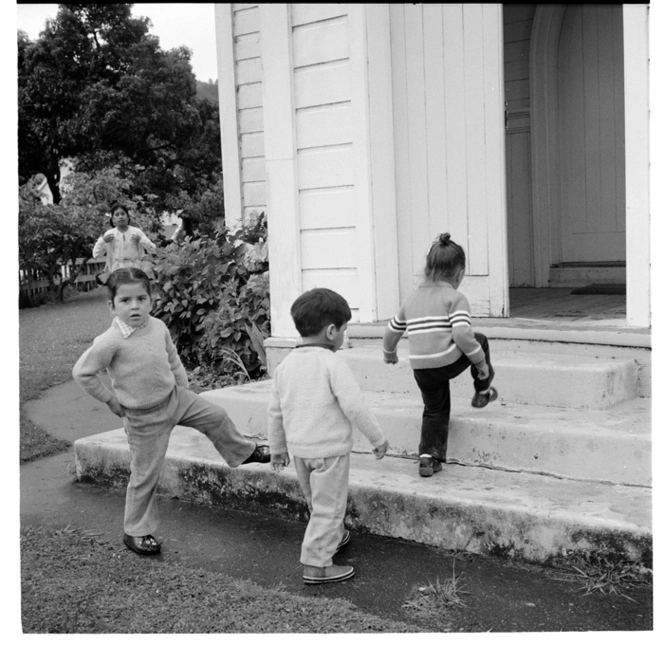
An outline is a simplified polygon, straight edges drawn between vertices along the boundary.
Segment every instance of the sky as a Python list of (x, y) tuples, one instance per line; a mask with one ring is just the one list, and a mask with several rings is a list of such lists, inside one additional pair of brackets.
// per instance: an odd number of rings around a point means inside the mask
[[(206, 82), (217, 79), (215, 32), (214, 27), (214, 3), (135, 3), (132, 8), (132, 16), (136, 17), (141, 16), (148, 17), (152, 23), (151, 33), (159, 38), (162, 49), (166, 50), (184, 45), (192, 50), (191, 65), (197, 79)], [(16, 28), (24, 30), (33, 41), (44, 28), (46, 20), (56, 17), (58, 4), (17, 4), (17, 21)]]

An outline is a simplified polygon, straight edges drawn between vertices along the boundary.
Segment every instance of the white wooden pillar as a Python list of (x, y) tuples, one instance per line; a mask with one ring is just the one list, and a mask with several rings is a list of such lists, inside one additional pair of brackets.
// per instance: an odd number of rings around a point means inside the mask
[(240, 172), (239, 139), (237, 112), (236, 78), (235, 67), (233, 24), (233, 11), (231, 3), (214, 5), (217, 57), (217, 68), (224, 78), (220, 78), (218, 85), (222, 160), (224, 183), (224, 204), (226, 225), (232, 229), (240, 225), (242, 220), (242, 202)]
[(366, 24), (366, 50), (361, 61), (366, 70), (366, 78), (364, 99), (368, 116), (364, 124), (366, 140), (370, 143), (367, 153), (369, 163), (366, 167), (367, 198), (367, 220), (362, 234), (371, 237), (370, 243), (373, 250), (372, 279), (372, 310), (368, 322), (389, 319), (399, 307), (399, 278), (396, 197), (394, 130), (392, 75), (392, 44), (390, 30), (390, 5), (386, 3), (362, 5)]
[(269, 235), (271, 321), (272, 337), (283, 338), (299, 337), (290, 315), (290, 307), (302, 290), (299, 207), (296, 161), (290, 14), (290, 5), (281, 3), (265, 3), (260, 5), (261, 44), (265, 155)]
[(507, 317), (509, 313), (509, 285), (507, 243), (507, 191), (505, 149), (504, 108), (505, 103), (503, 14), (502, 5), (485, 3), (482, 7), (483, 50), (485, 83), (483, 99), (484, 104), (486, 185), (487, 223), (487, 244), (490, 317)]
[(623, 4), (625, 96), (625, 159), (626, 239), (627, 323), (631, 326), (649, 327), (651, 323), (650, 253), (650, 159), (649, 138), (650, 134), (649, 75), (649, 30), (648, 26), (649, 8), (647, 4)]

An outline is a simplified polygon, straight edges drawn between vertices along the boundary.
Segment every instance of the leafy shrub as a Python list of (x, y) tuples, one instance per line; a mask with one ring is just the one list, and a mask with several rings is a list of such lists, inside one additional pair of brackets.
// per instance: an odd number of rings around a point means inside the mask
[(156, 280), (153, 314), (163, 320), (169, 328), (185, 366), (196, 371), (203, 370), (213, 372), (223, 386), (262, 378), (266, 372), (264, 341), (270, 334), (268, 264), (265, 217), (262, 213), (256, 220), (234, 233), (223, 227), (211, 236), (203, 235), (196, 239), (158, 249), (154, 269)]

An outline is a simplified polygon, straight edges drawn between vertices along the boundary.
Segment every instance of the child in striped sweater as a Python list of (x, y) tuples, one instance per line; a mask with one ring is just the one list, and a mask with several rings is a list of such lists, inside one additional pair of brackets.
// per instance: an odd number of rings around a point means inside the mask
[(442, 469), (441, 462), (446, 462), (450, 408), (450, 395), (449, 380), (457, 376), (470, 366), (475, 392), (471, 405), (479, 409), (497, 398), (497, 390), (490, 385), (495, 375), (490, 360), (488, 339), (482, 334), (473, 332), (470, 317), (470, 306), (466, 297), (457, 290), (465, 274), (465, 254), (463, 248), (451, 240), (448, 232), (437, 237), (427, 256), (424, 282), (407, 300), (387, 326), (383, 338), (384, 361), (390, 365), (398, 362), (397, 345), (404, 332), (408, 331), (410, 350), (410, 363), (424, 403), (419, 452), (419, 476), (428, 477)]

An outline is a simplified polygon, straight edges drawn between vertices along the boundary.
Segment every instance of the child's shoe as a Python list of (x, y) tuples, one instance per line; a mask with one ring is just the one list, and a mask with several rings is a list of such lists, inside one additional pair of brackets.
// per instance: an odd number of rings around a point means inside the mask
[(419, 464), (419, 475), (422, 477), (428, 477), (432, 476), (436, 472), (440, 472), (442, 468), (441, 462), (437, 459), (428, 454), (420, 455)]
[(155, 555), (159, 553), (161, 549), (161, 544), (151, 535), (139, 537), (131, 536), (125, 534), (123, 540), (124, 543), (128, 548), (141, 555)]
[(327, 567), (319, 567), (307, 565), (304, 566), (303, 580), (305, 584), (319, 584), (345, 581), (354, 576), (354, 567), (347, 565), (335, 565), (333, 564)]
[(479, 408), (485, 407), (488, 403), (493, 401), (497, 399), (498, 393), (496, 389), (491, 386), (489, 389), (483, 392), (476, 392), (471, 402), (472, 407)]

